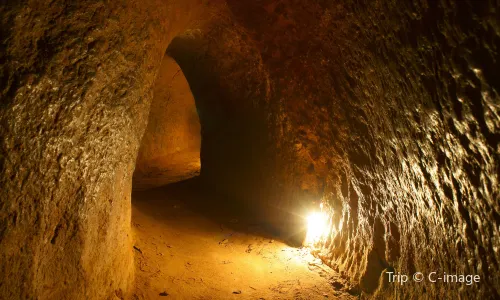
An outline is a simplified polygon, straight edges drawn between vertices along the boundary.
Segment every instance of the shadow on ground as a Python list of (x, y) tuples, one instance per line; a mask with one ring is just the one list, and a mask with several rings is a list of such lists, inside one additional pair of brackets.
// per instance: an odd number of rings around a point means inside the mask
[[(175, 214), (175, 208), (169, 213), (167, 208), (171, 208), (183, 206), (191, 211), (220, 225), (231, 229), (237, 231), (255, 234), (266, 238), (281, 239), (278, 231), (261, 220), (254, 214), (250, 208), (243, 206), (237, 201), (232, 200), (208, 190), (202, 186), (199, 177), (186, 180), (152, 189), (140, 191), (134, 191), (132, 195), (132, 200), (136, 207), (146, 214), (155, 214), (160, 210), (165, 210), (166, 215)], [(146, 202), (153, 205), (144, 205)], [(293, 246), (297, 246), (296, 244), (290, 245)]]
[(217, 198), (201, 189), (197, 178), (159, 188), (133, 193), (133, 211), (132, 224), (135, 242), (134, 247), (136, 272), (136, 284), (133, 299), (162, 299), (167, 296), (171, 299), (319, 299), (332, 298), (352, 299), (347, 281), (312, 255), (307, 248), (291, 247), (280, 241), (272, 231), (264, 224), (255, 221), (244, 207), (239, 207), (225, 199)]

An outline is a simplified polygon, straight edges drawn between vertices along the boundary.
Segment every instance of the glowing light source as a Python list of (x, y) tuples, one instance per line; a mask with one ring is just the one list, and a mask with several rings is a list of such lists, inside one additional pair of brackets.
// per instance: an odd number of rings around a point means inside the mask
[(326, 213), (322, 212), (312, 212), (307, 218), (307, 233), (305, 243), (307, 245), (313, 244), (319, 241), (323, 237), (326, 232), (328, 228), (328, 217)]

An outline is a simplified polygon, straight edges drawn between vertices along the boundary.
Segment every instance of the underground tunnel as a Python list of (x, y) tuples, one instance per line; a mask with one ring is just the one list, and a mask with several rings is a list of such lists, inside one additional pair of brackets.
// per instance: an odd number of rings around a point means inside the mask
[(500, 2), (493, 0), (434, 1), (282, 0), (127, 0), (119, 1), (8, 0), (0, 2), (0, 299), (500, 299), (499, 97)]

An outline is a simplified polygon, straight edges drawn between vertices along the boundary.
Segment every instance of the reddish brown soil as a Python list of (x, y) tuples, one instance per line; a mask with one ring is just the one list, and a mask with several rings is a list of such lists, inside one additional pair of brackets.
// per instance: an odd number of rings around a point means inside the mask
[(133, 197), (133, 226), (135, 234), (136, 289), (134, 297), (138, 299), (338, 299), (350, 299), (354, 296), (334, 289), (340, 287), (337, 274), (331, 269), (312, 256), (306, 248), (293, 248), (267, 234), (263, 226), (250, 223), (248, 219), (214, 204), (211, 209), (199, 202), (210, 199), (185, 187), (168, 187), (135, 193)]

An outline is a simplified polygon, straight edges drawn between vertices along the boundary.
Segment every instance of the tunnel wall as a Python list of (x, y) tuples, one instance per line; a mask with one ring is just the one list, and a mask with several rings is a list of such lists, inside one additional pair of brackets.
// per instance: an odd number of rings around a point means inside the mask
[(130, 196), (133, 171), (140, 141), (146, 126), (153, 85), (163, 55), (169, 42), (193, 20), (198, 18), (198, 1), (79, 1), (3, 1), (0, 5), (0, 225), (0, 299), (122, 299), (131, 291), (133, 276), (133, 252), (130, 225), (131, 211)]
[(145, 126), (156, 62), (161, 58), (161, 46), (156, 41), (160, 27), (157, 16), (147, 14), (151, 7), (131, 8), (131, 2), (106, 6), (99, 1), (80, 1), (72, 4), (44, 1), (22, 1), (10, 6), (2, 4), (2, 39), (7, 48), (2, 48), (1, 58), (2, 62), (1, 144), (0, 261), (0, 299), (105, 299), (114, 294), (120, 297), (127, 292), (133, 277), (133, 266), (130, 230), (130, 200), (131, 176), (139, 141)]
[[(183, 69), (196, 64), (205, 65), (196, 74), (184, 71), (202, 108), (202, 176), (229, 194), (232, 201), (242, 200), (246, 205), (264, 207), (269, 221), (293, 235), (308, 210), (323, 201), (332, 217), (330, 233), (317, 246), (316, 254), (352, 282), (346, 288), (354, 294), (362, 293), (383, 298), (396, 294), (411, 298), (496, 297), (499, 292), (498, 248), (499, 203), (498, 184), (499, 164), (498, 65), (499, 27), (498, 2), (492, 1), (334, 1), (263, 1), (228, 1), (224, 30), (219, 30), (220, 23), (171, 45), (170, 52)], [(388, 284), (383, 272), (392, 270), (411, 275), (416, 271), (481, 275), (481, 284), (459, 288), (451, 284), (412, 283), (401, 285)], [(215, 100), (203, 109), (203, 100), (222, 93), (212, 99), (223, 99), (220, 108)], [(205, 126), (212, 126), (209, 115), (224, 122), (205, 132)], [(216, 155), (233, 146), (228, 156)], [(235, 64), (242, 56), (250, 63)], [(242, 141), (253, 147), (238, 148)], [(244, 114), (254, 116), (246, 123)], [(238, 128), (233, 133), (224, 128)], [(251, 165), (243, 159), (253, 158)], [(231, 142), (236, 135), (240, 142)]]
[(156, 187), (183, 180), (199, 175), (200, 167), (201, 128), (195, 102), (188, 83), (181, 69), (171, 57), (164, 55), (153, 89), (153, 98), (148, 119), (148, 124), (141, 142), (133, 178), (133, 190)]
[[(298, 211), (311, 194), (326, 202), (333, 211), (333, 227), (319, 254), (325, 261), (358, 283), (363, 292), (384, 297), (384, 293), (433, 298), (464, 297), (497, 297), (500, 290), (497, 248), (499, 244), (499, 116), (498, 75), (499, 19), (498, 2), (396, 1), (347, 1), (330, 4), (323, 0), (302, 5), (295, 1), (264, 1), (247, 6), (230, 0), (230, 7), (236, 19), (253, 34), (261, 48), (264, 63), (270, 71), (274, 89), (273, 102), (282, 104), (283, 110), (275, 116), (275, 139), (278, 143), (277, 168), (278, 183), (284, 184), (280, 208)], [(417, 271), (481, 275), (481, 284), (470, 287), (459, 288), (448, 284), (416, 283), (400, 286), (381, 281), (383, 270), (393, 270), (410, 275)]]

